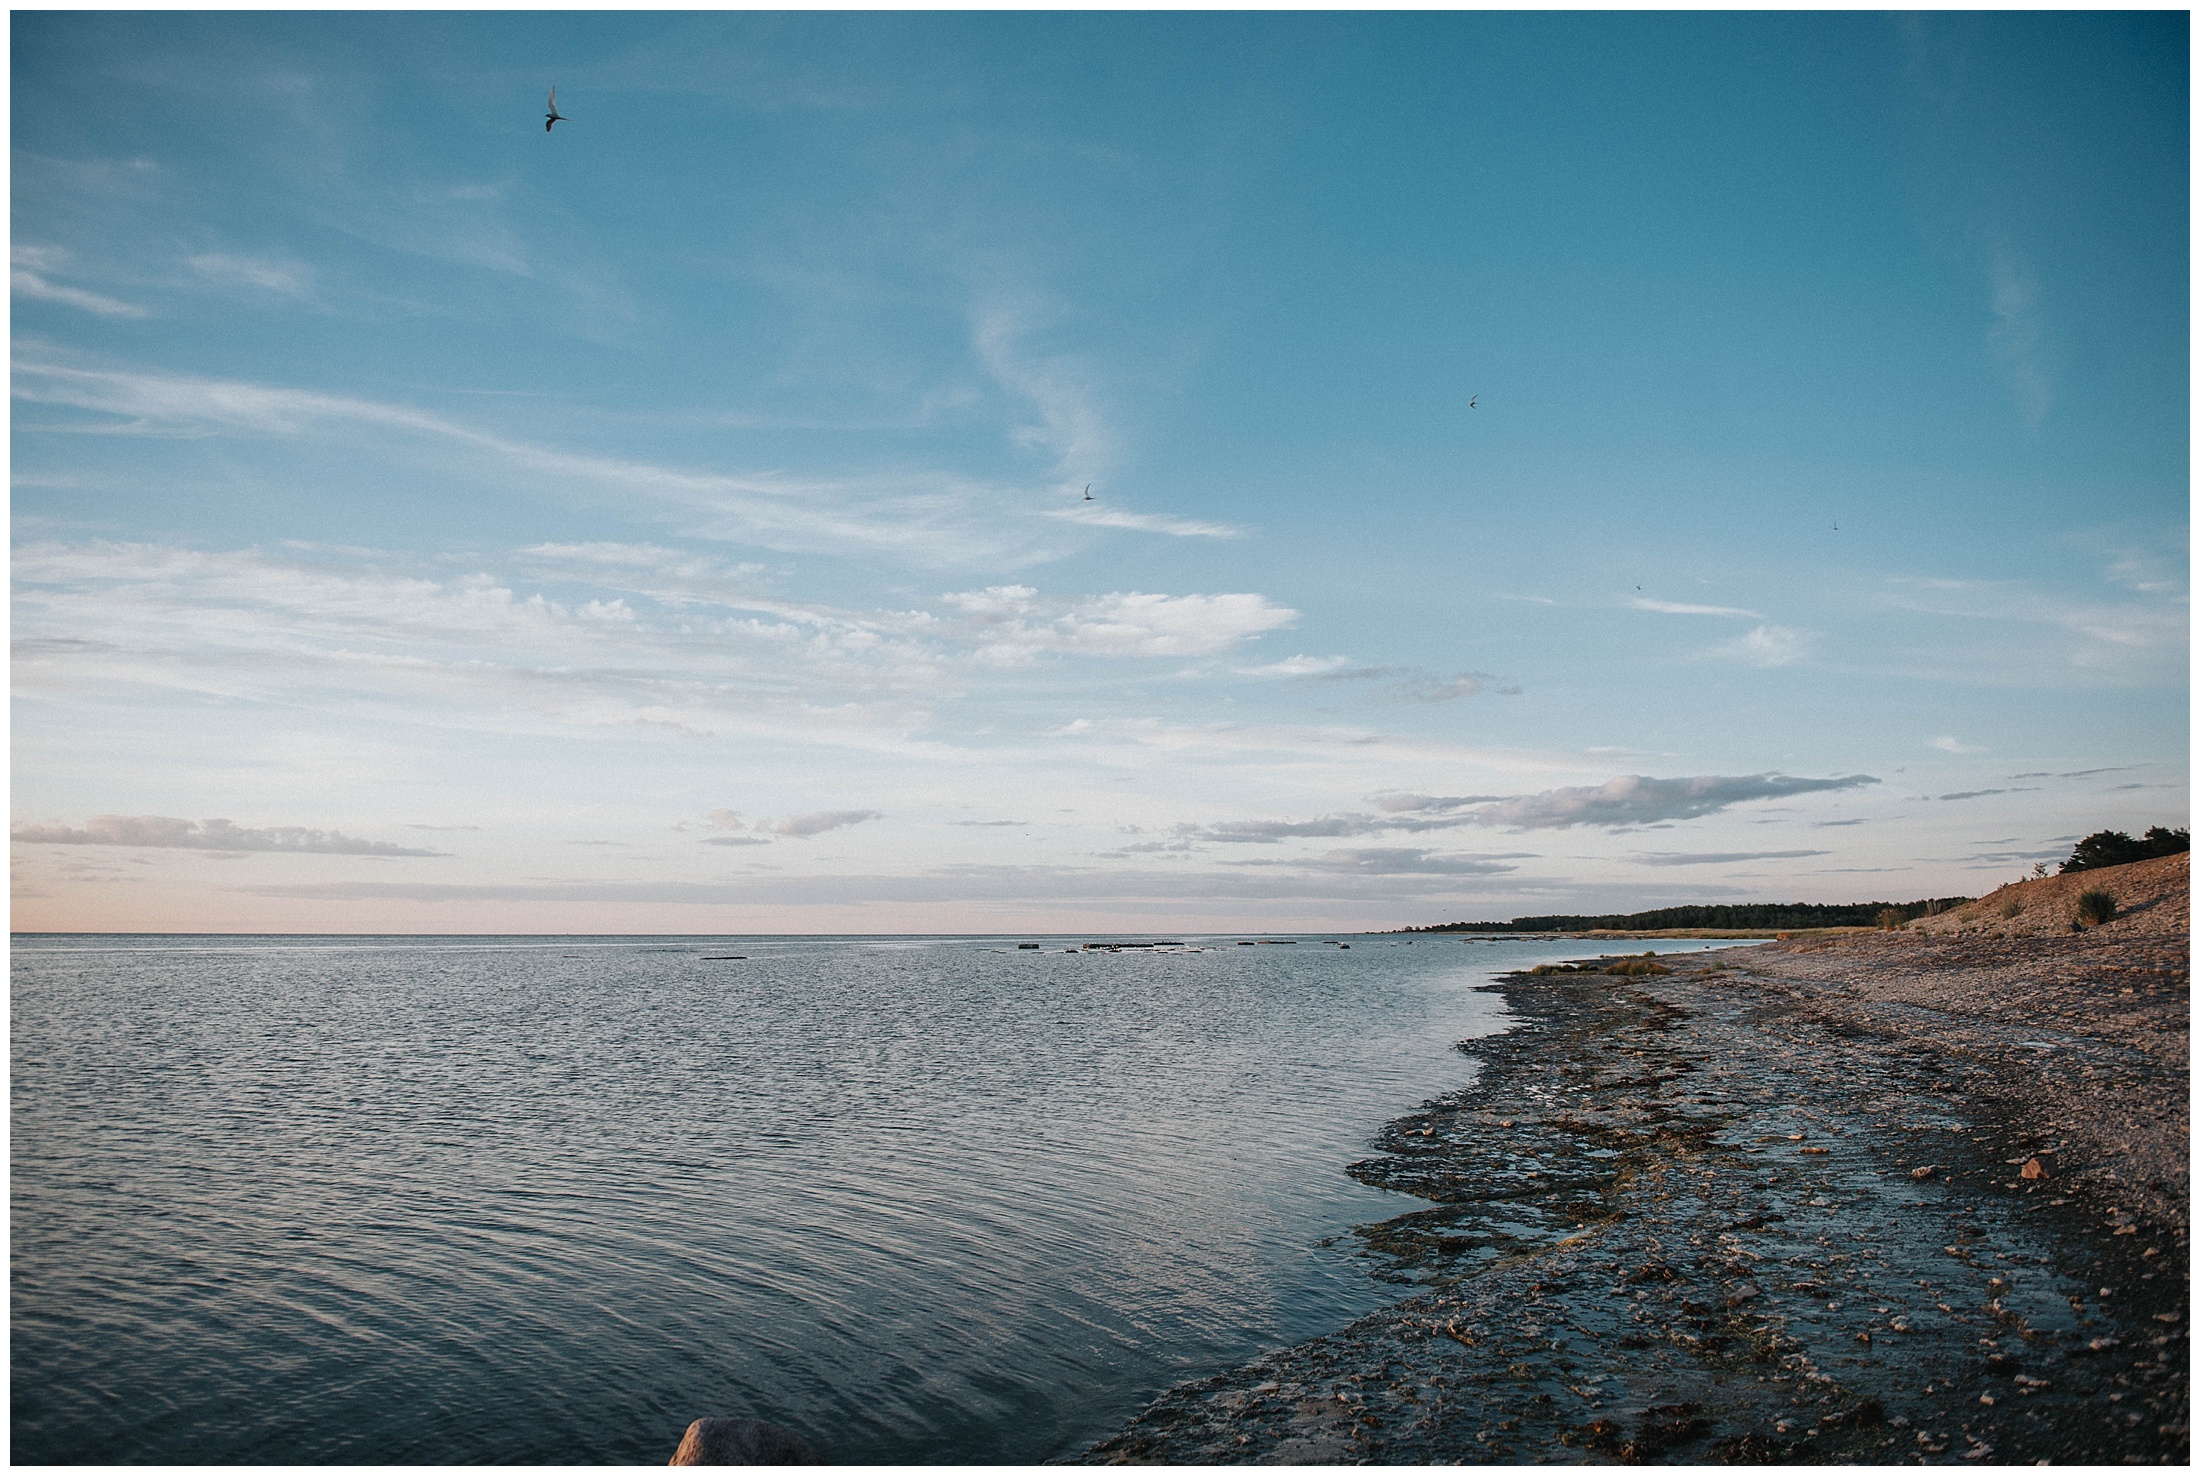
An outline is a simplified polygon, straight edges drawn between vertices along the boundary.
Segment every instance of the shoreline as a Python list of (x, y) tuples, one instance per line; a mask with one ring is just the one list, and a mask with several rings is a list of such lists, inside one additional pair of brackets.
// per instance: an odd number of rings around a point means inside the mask
[[(1929, 929), (1679, 955), (1666, 976), (1510, 975), (1494, 984), (1521, 1023), (1461, 1048), (1483, 1062), (1475, 1085), (1389, 1123), (1353, 1176), (1429, 1203), (1357, 1233), (1386, 1278), (1416, 1293), (1333, 1333), (1171, 1390), (1079, 1459), (1094, 1462), (1780, 1461), (1784, 1462), (2179, 1462), (2188, 1452), (2188, 939), (2184, 857), (2095, 874), (2141, 899), (2110, 926), (2070, 935), (1972, 908)], [(2012, 889), (2044, 911), (2069, 888), (2052, 879)]]

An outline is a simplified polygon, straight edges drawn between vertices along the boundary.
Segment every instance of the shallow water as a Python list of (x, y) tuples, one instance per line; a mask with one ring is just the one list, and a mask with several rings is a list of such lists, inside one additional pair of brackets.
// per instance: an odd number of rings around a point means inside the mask
[(1081, 1449), (1170, 1383), (1336, 1327), (1396, 1296), (1335, 1236), (1418, 1203), (1359, 1185), (1341, 1172), (1387, 1119), (1472, 1078), (1454, 1042), (1503, 1027), (1491, 974), (1585, 951), (1581, 943), (1384, 939), (1097, 954), (995, 939), (69, 938), (23, 935), (13, 947), (13, 1458), (21, 1462), (661, 1462), (694, 1416), (753, 1412), (795, 1426), (841, 1461), (1035, 1461)]

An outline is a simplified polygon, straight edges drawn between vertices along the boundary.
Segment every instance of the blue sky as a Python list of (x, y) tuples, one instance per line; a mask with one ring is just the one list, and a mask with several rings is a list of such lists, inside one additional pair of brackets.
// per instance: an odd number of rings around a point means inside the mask
[(2185, 823), (2188, 803), (2187, 18), (2183, 15), (17, 15), (13, 17), (14, 910), (17, 928), (368, 931), (932, 931), (1366, 927), (1700, 901), (1897, 899), (1986, 891), (2097, 828)]

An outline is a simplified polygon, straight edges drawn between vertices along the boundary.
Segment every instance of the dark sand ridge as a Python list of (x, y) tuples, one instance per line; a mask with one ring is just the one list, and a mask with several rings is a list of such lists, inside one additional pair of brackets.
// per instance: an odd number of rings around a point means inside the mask
[[(2019, 885), (1899, 933), (1785, 943), (1672, 959), (1670, 976), (1514, 975), (1498, 985), (1521, 1025), (1465, 1047), (1483, 1063), (1475, 1086), (1387, 1126), (1356, 1176), (1429, 1199), (1432, 1206), (1359, 1232), (1391, 1277), (1426, 1289), (1337, 1333), (1168, 1392), (1085, 1460), (1182, 1462), (1441, 1461), (2172, 1462), (2188, 1453), (2189, 882), (2185, 856)], [(2126, 914), (2103, 928), (2068, 931), (2077, 893), (2110, 889)]]

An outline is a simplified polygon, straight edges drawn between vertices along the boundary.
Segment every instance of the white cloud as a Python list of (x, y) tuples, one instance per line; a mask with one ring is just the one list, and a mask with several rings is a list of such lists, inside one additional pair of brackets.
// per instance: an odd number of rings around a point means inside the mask
[(1697, 616), (1736, 617), (1761, 620), (1765, 618), (1759, 612), (1737, 607), (1678, 603), (1650, 598), (1633, 598), (1624, 602), (1632, 608), (1658, 613)]
[(1952, 735), (1943, 735), (1929, 740), (1928, 747), (1956, 755), (1968, 755), (1981, 753), (1987, 751), (1983, 746), (1965, 743)]
[(1790, 628), (1774, 625), (1759, 625), (1743, 636), (1713, 648), (1711, 654), (1764, 667), (1775, 667), (1790, 664), (1801, 657), (1807, 638), (1801, 633)]
[(25, 690), (104, 689), (202, 693), (387, 715), (397, 702), (416, 720), (466, 727), (643, 725), (696, 737), (739, 732), (902, 753), (946, 751), (910, 736), (935, 724), (935, 703), (956, 700), (1002, 673), (1049, 661), (1133, 661), (1217, 654), (1295, 618), (1259, 595), (1112, 594), (1053, 598), (1024, 585), (951, 593), (933, 609), (852, 611), (757, 594), (745, 568), (633, 545), (534, 546), (518, 562), (542, 570), (548, 581), (370, 550), (310, 547), (205, 551), (145, 544), (44, 542), (16, 549), (16, 679)]
[(456, 572), (360, 550), (193, 550), (101, 542), (25, 545), (15, 554), (17, 675), (26, 688), (97, 686), (206, 693), (386, 714), (397, 701), (417, 720), (460, 726), (647, 724), (672, 731), (774, 733), (819, 742), (907, 748), (900, 735), (923, 722), (922, 698), (941, 692), (949, 671), (975, 662), (968, 645), (904, 613), (834, 620), (720, 611), (629, 609), (630, 619), (602, 618), (609, 601), (549, 598), (484, 572)]
[(207, 852), (354, 855), (397, 857), (440, 857), (446, 853), (347, 836), (339, 832), (289, 826), (258, 828), (240, 827), (225, 819), (215, 818), (197, 822), (173, 817), (102, 815), (93, 817), (80, 827), (18, 823), (11, 828), (11, 840), (20, 843), (187, 849)]

